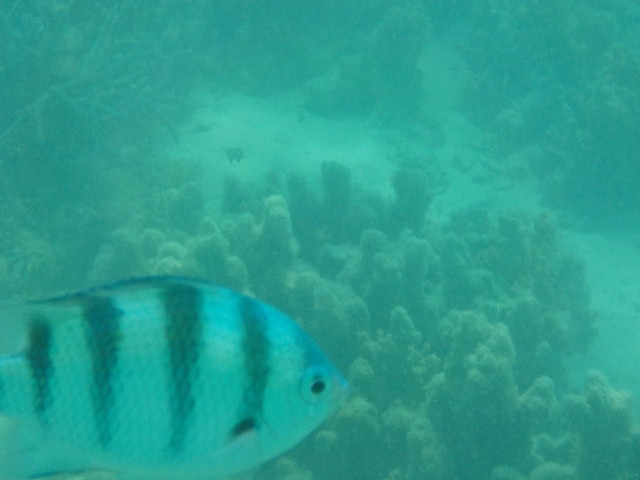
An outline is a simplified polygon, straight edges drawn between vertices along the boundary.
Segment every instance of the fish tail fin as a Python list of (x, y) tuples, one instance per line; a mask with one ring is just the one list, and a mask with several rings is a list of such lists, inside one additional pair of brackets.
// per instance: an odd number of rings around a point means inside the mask
[(26, 348), (28, 342), (27, 323), (27, 312), (24, 304), (18, 302), (4, 301), (0, 303), (0, 310), (1, 314), (0, 321), (0, 357), (20, 353)]

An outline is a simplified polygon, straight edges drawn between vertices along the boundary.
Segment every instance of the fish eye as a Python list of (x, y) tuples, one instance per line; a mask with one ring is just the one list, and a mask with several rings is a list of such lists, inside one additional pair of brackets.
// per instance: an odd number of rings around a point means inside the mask
[(307, 401), (314, 403), (320, 400), (329, 391), (328, 371), (327, 373), (324, 369), (313, 367), (306, 370), (304, 374), (301, 386), (301, 393), (303, 398)]
[(316, 380), (315, 380), (311, 386), (311, 390), (313, 394), (321, 394), (324, 390), (326, 387), (324, 380), (318, 379)]

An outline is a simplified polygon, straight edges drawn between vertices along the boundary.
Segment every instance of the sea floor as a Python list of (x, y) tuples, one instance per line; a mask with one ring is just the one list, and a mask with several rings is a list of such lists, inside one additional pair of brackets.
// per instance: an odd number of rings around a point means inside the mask
[(572, 363), (576, 378), (582, 378), (582, 372), (592, 369), (603, 371), (613, 387), (629, 391), (635, 397), (634, 408), (636, 422), (640, 417), (640, 351), (638, 347), (640, 343), (640, 234), (566, 232), (566, 241), (586, 263), (587, 280), (590, 290), (593, 309), (598, 315), (597, 328), (598, 332), (593, 345), (585, 356), (573, 359)]

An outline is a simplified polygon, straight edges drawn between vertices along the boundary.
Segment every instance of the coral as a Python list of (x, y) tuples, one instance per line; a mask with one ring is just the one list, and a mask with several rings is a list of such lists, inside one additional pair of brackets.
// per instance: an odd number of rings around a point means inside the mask
[(383, 330), (377, 330), (374, 334), (363, 331), (358, 332), (359, 356), (351, 365), (351, 373), (356, 380), (354, 388), (361, 389), (367, 398), (375, 400), (375, 404), (386, 407), (394, 401), (401, 400), (406, 405), (414, 407), (420, 402), (424, 395), (424, 388), (430, 380), (441, 368), (440, 360), (432, 351), (428, 344), (423, 343), (422, 336), (415, 328), (414, 323), (404, 308), (398, 306), (391, 311), (388, 321), (389, 326)]
[(424, 98), (421, 72), (419, 68), (420, 56), (430, 36), (430, 20), (424, 7), (420, 2), (409, 1), (398, 3), (384, 3), (371, 5), (359, 10), (359, 15), (350, 14), (348, 37), (361, 47), (354, 51), (350, 48), (336, 53), (323, 70), (305, 84), (308, 95), (306, 108), (316, 113), (330, 117), (360, 115), (374, 115), (390, 125), (401, 125), (419, 118), (424, 109)]
[(388, 315), (395, 306), (402, 304), (419, 323), (420, 332), (432, 335), (441, 306), (436, 294), (441, 281), (438, 254), (429, 240), (410, 235), (395, 243), (390, 244), (385, 234), (378, 230), (367, 229), (362, 233), (357, 252), (348, 256), (342, 271), (336, 279), (348, 284), (369, 303), (373, 321), (376, 326), (385, 324)]
[(393, 307), (401, 303), (401, 271), (399, 263), (390, 253), (382, 252), (375, 255), (372, 262), (372, 268), (368, 282), (370, 290), (365, 297), (369, 303), (373, 321), (375, 326), (382, 326), (386, 320), (387, 316)]
[(427, 412), (439, 437), (456, 460), (452, 468), (459, 478), (473, 478), (489, 474), (494, 465), (518, 466), (527, 460), (528, 436), (528, 425), (517, 421), (516, 413), (518, 406), (517, 390), (513, 378), (513, 366), (515, 362), (515, 350), (505, 325), (498, 324), (492, 325), (476, 314), (451, 312), (442, 322), (440, 336), (445, 343), (444, 349), (447, 353), (443, 360), (443, 372), (432, 379), (428, 387), (428, 405)]
[[(378, 230), (369, 229), (362, 232), (359, 245), (364, 261), (370, 265), (374, 255), (384, 250), (387, 244), (387, 239), (385, 234)], [(365, 266), (364, 268), (369, 271), (371, 270)]]
[[(640, 171), (633, 152), (637, 151), (640, 145), (634, 133), (640, 128), (640, 117), (637, 113), (640, 103), (640, 95), (635, 87), (628, 87), (626, 78), (612, 78), (611, 73), (607, 72), (602, 75), (593, 77), (592, 84), (584, 89), (578, 106), (584, 117), (579, 119), (587, 125), (581, 129), (578, 145), (566, 154), (572, 160), (562, 173), (562, 206), (578, 214), (582, 221), (597, 225), (639, 225), (635, 213), (640, 206), (635, 194)], [(640, 64), (635, 60), (636, 65), (630, 66), (632, 75), (640, 75)]]
[(343, 244), (325, 243), (320, 249), (317, 254), (315, 265), (321, 275), (326, 278), (335, 279), (344, 268), (347, 262), (353, 255), (353, 250)]
[(409, 237), (403, 246), (402, 271), (402, 279), (404, 303), (411, 313), (417, 316), (422, 316), (425, 312), (425, 296), (433, 285), (438, 281), (434, 271), (436, 267), (437, 257), (428, 240), (414, 237)]
[(54, 247), (34, 231), (24, 228), (2, 231), (2, 242), (5, 247), (0, 255), (0, 295), (4, 298), (31, 296), (36, 296), (48, 291), (50, 284), (58, 282), (65, 286), (63, 266), (57, 261)]
[(581, 477), (576, 476), (576, 473), (571, 466), (552, 463), (546, 463), (534, 469), (529, 476), (530, 480), (576, 480)]
[(224, 178), (221, 203), (221, 208), (223, 212), (237, 214), (248, 213), (259, 216), (263, 208), (263, 202), (260, 195), (256, 190), (256, 186), (248, 182), (244, 182), (236, 176), (231, 175)]
[(334, 353), (335, 361), (342, 365), (348, 362), (352, 353), (354, 337), (351, 324), (351, 319), (347, 316), (345, 307), (347, 303), (346, 299), (350, 298), (350, 294), (337, 286), (326, 281), (320, 280), (314, 286), (312, 294), (312, 303), (311, 308), (301, 315), (300, 320), (314, 335), (322, 345), (334, 345)]
[(558, 414), (559, 403), (555, 393), (555, 387), (551, 379), (547, 377), (539, 377), (533, 383), (524, 393), (519, 396), (517, 408), (518, 421), (525, 425), (530, 429), (529, 434), (544, 430), (550, 421), (556, 419)]
[[(470, 34), (461, 49), (475, 79), (468, 91), (468, 110), (478, 122), (488, 126), (494, 135), (493, 140), (502, 157), (533, 144), (544, 150), (544, 168), (538, 168), (537, 173), (548, 199), (556, 206), (567, 211), (581, 223), (593, 226), (628, 226), (638, 224), (637, 211), (640, 203), (634, 194), (640, 173), (634, 154), (639, 148), (636, 132), (640, 126), (640, 118), (637, 113), (640, 102), (637, 85), (629, 80), (638, 76), (640, 68), (635, 30), (624, 21), (625, 7), (621, 5), (585, 3), (573, 0), (544, 4), (519, 5), (509, 1), (500, 0), (491, 2), (498, 15), (491, 15), (489, 8), (469, 16)], [(494, 87), (501, 82), (501, 88)]]
[[(86, 162), (86, 157), (95, 157), (96, 145), (116, 150), (124, 144), (145, 148), (145, 143), (163, 142), (175, 135), (174, 127), (166, 118), (176, 119), (186, 104), (175, 89), (185, 83), (179, 80), (185, 70), (165, 68), (184, 60), (184, 52), (175, 39), (171, 41), (159, 35), (149, 35), (149, 14), (141, 15), (126, 6), (107, 7), (99, 2), (90, 2), (60, 8), (51, 6), (59, 2), (42, 2), (37, 5), (27, 5), (15, 2), (2, 18), (0, 28), (3, 44), (9, 46), (0, 58), (0, 70), (11, 73), (3, 76), (0, 82), (2, 94), (2, 121), (0, 125), (0, 150), (8, 159), (28, 165), (50, 163), (66, 164), (70, 161)], [(149, 54), (162, 44), (163, 56)], [(172, 22), (179, 22), (177, 15)]]
[(387, 9), (384, 16), (371, 32), (368, 48), (365, 52), (363, 63), (369, 83), (366, 87), (370, 90), (375, 101), (375, 112), (382, 118), (391, 123), (402, 123), (415, 118), (421, 113), (422, 103), (420, 98), (423, 93), (421, 73), (418, 68), (418, 61), (430, 33), (430, 21), (421, 4), (410, 2), (403, 5), (393, 6)]
[(406, 407), (398, 401), (390, 406), (381, 416), (383, 427), (384, 442), (387, 446), (386, 459), (391, 468), (387, 478), (407, 478), (424, 477), (438, 479), (446, 479), (448, 473), (445, 460), (446, 453), (444, 448), (440, 443), (429, 421), (421, 416), (417, 410)]
[(562, 360), (571, 353), (584, 351), (594, 334), (595, 315), (590, 310), (583, 263), (561, 249), (559, 245), (557, 225), (549, 214), (543, 213), (531, 219), (521, 214), (511, 213), (490, 213), (485, 209), (468, 209), (453, 217), (446, 229), (452, 233), (443, 247), (441, 261), (444, 286), (443, 291), (446, 304), (453, 308), (476, 308), (487, 313), (493, 321), (505, 322), (522, 360), (515, 373), (519, 385), (528, 385), (540, 375), (548, 375), (558, 381), (565, 381)]
[[(270, 197), (258, 219), (248, 212), (229, 217), (221, 230), (230, 255), (237, 254), (248, 266), (249, 282), (297, 318), (323, 345), (331, 345), (331, 354), (339, 365), (348, 365), (356, 402), (331, 424), (314, 438), (322, 456), (339, 458), (326, 475), (337, 475), (346, 465), (345, 453), (376, 459), (356, 466), (371, 475), (402, 479), (424, 474), (437, 478), (472, 478), (479, 473), (496, 478), (547, 478), (570, 476), (575, 466), (566, 432), (555, 432), (560, 410), (555, 384), (563, 385), (562, 364), (566, 355), (584, 348), (593, 331), (582, 265), (562, 251), (555, 221), (547, 214), (531, 217), (515, 213), (493, 213), (482, 207), (458, 213), (444, 226), (401, 233), (395, 226), (381, 222), (374, 228), (362, 228), (359, 243), (338, 244), (297, 228), (323, 229), (322, 216), (315, 216), (316, 224), (289, 221), (287, 204), (282, 197)], [(368, 421), (369, 448), (366, 454), (355, 432), (345, 427), (355, 420), (355, 405)], [(302, 261), (291, 248), (294, 236), (315, 239), (315, 252)], [(265, 289), (258, 266), (277, 268), (279, 281)], [(317, 206), (315, 193), (298, 185), (295, 197)], [(262, 244), (279, 245), (271, 249), (279, 254), (272, 261), (261, 257)], [(365, 197), (354, 193), (348, 207), (356, 210)], [(316, 460), (307, 459), (304, 464), (313, 465)], [(382, 210), (393, 211), (388, 203)]]
[(134, 276), (142, 276), (147, 273), (141, 253), (139, 241), (136, 234), (130, 230), (120, 229), (113, 233), (109, 242), (103, 245), (95, 259), (93, 267), (88, 276), (88, 283), (96, 285), (111, 282)]
[[(67, 283), (96, 284), (136, 275), (175, 274), (198, 276), (255, 295), (288, 313), (313, 335), (343, 371), (348, 371), (354, 394), (343, 410), (290, 454), (264, 467), (259, 477), (327, 480), (349, 476), (370, 480), (452, 479), (545, 480), (640, 478), (640, 437), (632, 421), (628, 395), (611, 388), (600, 374), (590, 375), (583, 393), (567, 395), (566, 357), (585, 351), (595, 331), (583, 263), (565, 251), (557, 221), (550, 215), (496, 210), (483, 205), (461, 210), (439, 223), (429, 216), (440, 182), (435, 154), (391, 155), (396, 167), (388, 192), (365, 191), (347, 162), (323, 161), (316, 179), (290, 172), (284, 182), (276, 172), (262, 182), (233, 176), (225, 180), (219, 214), (205, 199), (199, 170), (187, 159), (149, 155), (149, 129), (171, 138), (171, 126), (160, 127), (163, 105), (170, 101), (155, 59), (122, 77), (148, 44), (142, 38), (158, 39), (151, 52), (165, 51), (170, 38), (221, 36), (225, 41), (188, 43), (214, 45), (215, 79), (258, 89), (281, 78), (307, 80), (311, 108), (329, 115), (369, 115), (372, 124), (399, 124), (419, 118), (426, 110), (418, 61), (430, 34), (429, 15), (435, 14), (443, 30), (452, 16), (466, 21), (474, 41), (461, 44), (474, 75), (469, 110), (492, 131), (490, 160), (503, 173), (502, 159), (533, 151), (521, 162), (557, 191), (553, 200), (575, 210), (613, 211), (636, 222), (638, 164), (627, 161), (636, 149), (638, 56), (613, 41), (623, 23), (588, 1), (535, 2), (483, 1), (468, 10), (451, 8), (451, 2), (375, 2), (360, 8), (328, 1), (311, 9), (286, 0), (278, 9), (257, 4), (248, 9), (226, 1), (218, 20), (203, 0), (188, 8), (205, 10), (197, 20), (157, 12), (185, 7), (169, 1), (146, 9), (142, 19), (126, 6), (92, 11), (93, 2), (40, 2), (27, 20), (34, 27), (29, 37), (12, 13), (1, 13), (2, 73), (34, 72), (34, 85), (0, 91), (2, 169), (0, 291), (10, 296), (52, 291)], [(99, 157), (86, 153), (96, 129), (115, 150)], [(347, 52), (317, 38), (339, 38), (340, 25), (349, 25)], [(230, 152), (235, 168), (267, 159)], [(155, 22), (164, 24), (160, 38), (133, 27)], [(276, 36), (265, 23), (279, 25), (284, 11), (293, 22)], [(282, 74), (264, 66), (297, 55)], [(343, 22), (323, 19), (315, 9), (343, 14)], [(60, 46), (33, 57), (23, 46), (39, 47)], [(49, 199), (60, 190), (70, 190), (63, 206)], [(117, 85), (124, 77), (136, 83), (125, 93)], [(70, 15), (45, 10), (52, 4), (63, 5)], [(113, 50), (132, 52), (113, 64)], [(141, 36), (117, 38), (124, 28)], [(580, 198), (570, 185), (589, 191)], [(248, 55), (233, 62), (241, 46)], [(313, 68), (302, 58), (311, 51)], [(162, 110), (148, 116), (149, 104)], [(132, 120), (115, 126), (122, 114)], [(528, 56), (530, 43), (541, 47)], [(313, 24), (314, 33), (299, 33)]]
[(380, 441), (382, 430), (379, 411), (372, 403), (359, 396), (355, 396), (350, 399), (329, 424), (312, 437), (312, 441), (307, 444), (301, 446), (301, 456), (304, 460), (304, 464), (309, 466), (316, 479), (329, 480), (348, 471), (358, 472), (365, 476), (375, 475), (379, 465), (384, 463), (380, 446)]
[(205, 216), (200, 223), (199, 232), (190, 236), (179, 230), (168, 233), (156, 228), (146, 228), (139, 232), (123, 229), (115, 232), (109, 241), (103, 245), (95, 260), (89, 276), (89, 283), (96, 284), (132, 276), (149, 275), (186, 275), (205, 279), (244, 292), (248, 286), (248, 275), (246, 266), (240, 258), (230, 252), (229, 243), (215, 221)]
[(445, 305), (450, 308), (457, 309), (468, 309), (473, 308), (480, 298), (497, 298), (497, 293), (494, 278), (490, 271), (474, 264), (473, 245), (473, 238), (467, 243), (462, 235), (447, 235), (444, 240), (440, 261), (442, 272), (442, 294)]
[(155, 274), (176, 274), (193, 276), (206, 279), (242, 292), (246, 290), (248, 285), (248, 275), (246, 267), (240, 258), (230, 252), (229, 242), (215, 221), (207, 216), (201, 220), (198, 234), (185, 238), (174, 240), (165, 239), (161, 232), (151, 229), (145, 230), (142, 235), (142, 244), (146, 245), (148, 269)]
[(304, 258), (313, 258), (323, 242), (326, 236), (322, 227), (322, 209), (321, 202), (315, 192), (311, 188), (306, 178), (300, 175), (290, 174), (287, 178), (287, 185), (288, 197), (290, 204), (290, 209), (292, 226), (300, 243), (300, 255)]
[(306, 469), (295, 461), (289, 458), (278, 458), (267, 468), (261, 470), (256, 477), (258, 479), (267, 479), (276, 478), (284, 480), (312, 480), (313, 478), (312, 472)]
[(407, 465), (405, 468), (406, 478), (430, 478), (436, 480), (444, 480), (451, 477), (449, 456), (446, 448), (438, 437), (431, 423), (427, 417), (418, 414), (410, 425), (406, 436), (407, 456)]
[(284, 197), (276, 194), (265, 198), (262, 220), (256, 232), (255, 244), (252, 249), (252, 259), (246, 259), (247, 266), (254, 280), (255, 291), (268, 301), (281, 305), (286, 301), (287, 289), (287, 269), (291, 267), (297, 255), (297, 243), (293, 236), (290, 214)]
[(327, 232), (334, 242), (340, 242), (345, 240), (349, 231), (350, 209), (351, 197), (352, 193), (351, 176), (350, 170), (344, 165), (334, 161), (332, 162), (323, 162), (321, 165), (321, 176), (323, 191), (323, 221), (327, 228)]
[(172, 225), (173, 228), (178, 228), (185, 232), (192, 233), (196, 232), (203, 216), (203, 205), (204, 203), (200, 186), (193, 182), (189, 182), (179, 185), (178, 187), (167, 189), (158, 200), (157, 210), (156, 214), (158, 218), (165, 219), (168, 225)]
[(627, 392), (614, 390), (600, 372), (591, 371), (587, 377), (584, 395), (568, 395), (564, 403), (565, 415), (572, 431), (576, 434), (577, 448), (576, 471), (578, 478), (586, 480), (608, 478), (620, 478), (629, 468), (630, 462), (637, 462), (637, 443), (632, 428), (632, 398)]
[(361, 234), (359, 249), (346, 259), (344, 266), (337, 278), (341, 282), (349, 285), (370, 304), (372, 310), (376, 312), (376, 317), (381, 314), (386, 315), (394, 305), (398, 303), (400, 286), (399, 265), (385, 252), (387, 245), (387, 239), (385, 234), (378, 230), (367, 229)]
[(258, 248), (261, 263), (283, 267), (289, 266), (296, 254), (296, 244), (293, 238), (290, 214), (285, 199), (281, 196), (275, 195), (268, 197), (265, 201), (265, 205), (263, 219), (261, 224), (257, 241), (257, 250)]
[(392, 179), (392, 184), (395, 195), (395, 202), (391, 205), (389, 222), (392, 230), (399, 230), (403, 228), (409, 228), (418, 233), (425, 219), (426, 212), (433, 199), (433, 192), (427, 178), (427, 174), (424, 169), (413, 165), (406, 165), (398, 168)]
[[(534, 457), (539, 464), (546, 462), (565, 465), (571, 465), (575, 463), (575, 457), (574, 452), (575, 448), (573, 435), (565, 431), (559, 432), (549, 424), (548, 428), (544, 428), (543, 433), (534, 434), (532, 437), (533, 445), (532, 451)], [(559, 414), (554, 416), (554, 419), (560, 420), (561, 416)]]
[(189, 239), (187, 243), (187, 251), (190, 258), (190, 264), (189, 269), (199, 276), (222, 279), (225, 277), (227, 266), (227, 261), (230, 254), (228, 243), (218, 228), (216, 224), (209, 219), (202, 223), (200, 234)]
[(507, 467), (503, 466), (499, 466), (492, 470), (490, 480), (526, 480), (526, 477), (522, 475), (514, 469)]
[(167, 241), (158, 246), (157, 253), (148, 263), (151, 263), (150, 269), (150, 273), (154, 275), (171, 275), (186, 274), (184, 262), (187, 253), (187, 249), (179, 243), (175, 241)]

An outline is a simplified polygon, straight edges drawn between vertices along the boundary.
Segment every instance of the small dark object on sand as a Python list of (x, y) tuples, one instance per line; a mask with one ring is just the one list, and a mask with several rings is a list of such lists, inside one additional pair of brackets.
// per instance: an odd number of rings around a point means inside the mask
[(235, 148), (226, 148), (225, 151), (229, 163), (240, 162), (244, 155), (244, 151), (243, 149), (238, 147), (233, 147)]

